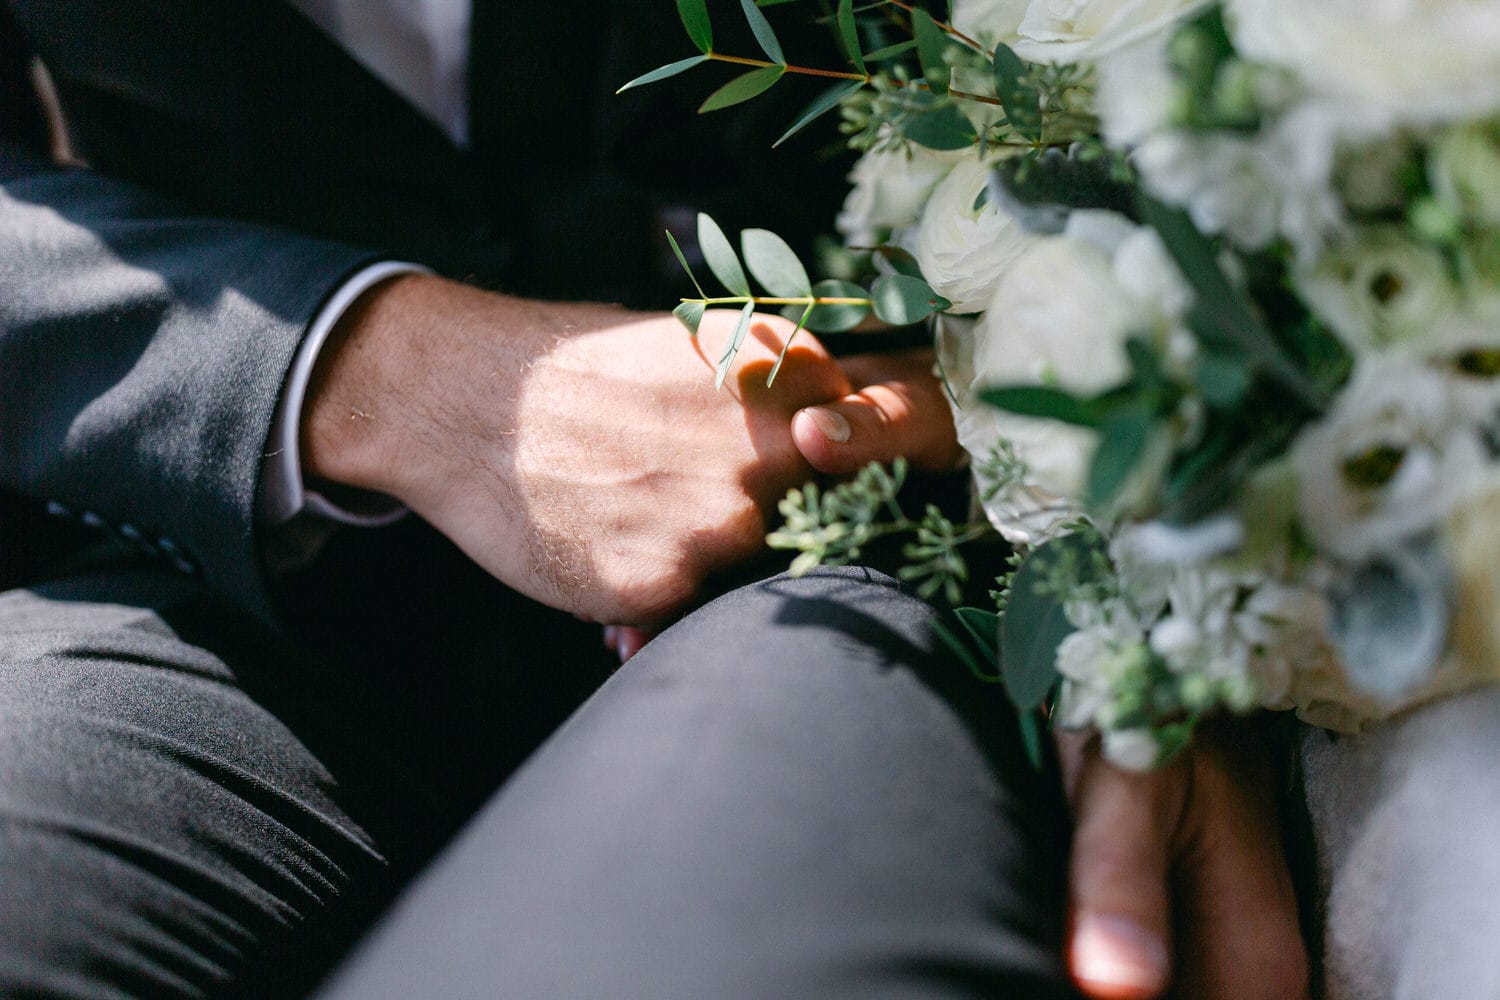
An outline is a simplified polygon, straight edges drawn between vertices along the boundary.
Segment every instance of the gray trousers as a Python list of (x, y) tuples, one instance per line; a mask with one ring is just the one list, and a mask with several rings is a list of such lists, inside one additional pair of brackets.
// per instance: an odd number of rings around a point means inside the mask
[[(849, 569), (737, 588), (668, 630), (605, 683), (542, 744), (384, 914), (375, 916), (406, 875), (396, 856), (421, 857), (421, 820), (455, 807), (441, 776), (489, 769), (468, 720), (512, 728), (528, 717), (535, 677), (570, 671), (532, 619), (497, 617), (480, 630), (499, 658), (525, 661), (517, 681), (463, 705), (451, 727), (413, 722), (422, 712), (368, 708), (377, 681), (222, 607), (193, 583), (150, 572), (94, 573), (0, 596), (0, 995), (93, 998), (301, 995), (337, 962), (320, 995), (331, 997), (918, 998), (1069, 996), (1060, 961), (1066, 823), (1055, 786), (1028, 769), (1004, 699), (942, 655), (927, 626), (931, 611), (882, 575)], [(453, 687), (434, 663), (416, 663), (410, 676)], [(374, 921), (351, 956), (339, 956)]]

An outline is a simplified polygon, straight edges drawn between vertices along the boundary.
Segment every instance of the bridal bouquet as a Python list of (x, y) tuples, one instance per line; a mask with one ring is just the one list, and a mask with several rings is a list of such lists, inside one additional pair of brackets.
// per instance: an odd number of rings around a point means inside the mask
[[(793, 129), (836, 109), (859, 158), (837, 226), (848, 246), (867, 255), (871, 285), (810, 279), (783, 242), (759, 229), (742, 234), (743, 262), (768, 295), (753, 294), (736, 248), (710, 219), (700, 219), (697, 248), (728, 294), (686, 300), (677, 313), (692, 328), (708, 305), (740, 306), (743, 332), (755, 307), (778, 306), (813, 331), (849, 329), (872, 311), (891, 323), (930, 322), (985, 516), (1016, 549), (991, 608), (959, 608), (959, 617), (1026, 714), (1046, 703), (1057, 725), (1098, 727), (1115, 762), (1142, 769), (1168, 758), (1206, 713), (1276, 707), (1340, 731), (1500, 674), (1500, 7), (1487, 0), (954, 0), (940, 9), (890, 0), (843, 0), (820, 7), (847, 57), (840, 68), (791, 65), (761, 7), (740, 2), (764, 58), (719, 53), (704, 0), (677, 0), (696, 55), (642, 77), (638, 84), (718, 61), (750, 67), (709, 96), (703, 110), (727, 107), (798, 75), (835, 81)], [(801, 551), (795, 569), (852, 559), (877, 533), (913, 529), (911, 574), (935, 591), (965, 571), (956, 547), (973, 533), (933, 512), (911, 522), (893, 504), (901, 469), (871, 469), (850, 485), (788, 496), (773, 544)]]

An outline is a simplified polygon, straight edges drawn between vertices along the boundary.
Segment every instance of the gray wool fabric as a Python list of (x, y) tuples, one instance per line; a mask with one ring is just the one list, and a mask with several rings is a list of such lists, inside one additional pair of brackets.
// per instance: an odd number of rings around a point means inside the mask
[(1493, 779), (1500, 761), (1500, 689), (1483, 688), (1422, 706), (1349, 737), (1310, 728), (1303, 734), (1302, 757), (1308, 805), (1315, 831), (1326, 914), (1323, 942), (1328, 1000), (1424, 1000), (1435, 997), (1500, 998), (1500, 912), (1495, 891), (1500, 885), (1500, 852), (1494, 848), (1500, 825), (1500, 784)]

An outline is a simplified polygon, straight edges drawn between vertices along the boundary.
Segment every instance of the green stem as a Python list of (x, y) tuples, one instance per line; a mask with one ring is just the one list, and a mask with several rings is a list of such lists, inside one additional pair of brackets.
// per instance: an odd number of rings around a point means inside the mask
[[(959, 31), (950, 24), (934, 19), (934, 22), (939, 29), (971, 47), (993, 61), (994, 55), (993, 50), (988, 50), (977, 41), (969, 36)], [(909, 14), (915, 13), (913, 6), (900, 0), (884, 0), (889, 4), (903, 10)]]
[(834, 305), (856, 305), (873, 306), (873, 300), (866, 298), (840, 297), (799, 297), (795, 298), (775, 297), (739, 296), (695, 299), (683, 297), (682, 302), (702, 302), (705, 306), (718, 305), (743, 305), (748, 302), (753, 302), (758, 305), (794, 305), (811, 306)]
[(812, 76), (858, 81), (868, 84), (872, 79), (871, 75), (842, 71), (820, 69), (745, 57), (729, 56), (713, 52), (707, 54), (710, 60), (762, 68), (774, 66), (782, 66), (784, 72)]

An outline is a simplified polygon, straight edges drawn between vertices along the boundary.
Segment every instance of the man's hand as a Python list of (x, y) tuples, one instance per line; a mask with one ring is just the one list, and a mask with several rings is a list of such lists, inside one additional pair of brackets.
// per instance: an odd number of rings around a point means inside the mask
[(1087, 996), (1115, 1000), (1159, 997), (1171, 981), (1174, 996), (1196, 1000), (1295, 1000), (1308, 996), (1307, 961), (1277, 820), (1270, 767), (1250, 726), (1205, 727), (1194, 746), (1168, 767), (1146, 775), (1122, 771), (1101, 758), (1097, 737), (1059, 732), (1058, 745), (1075, 827), (1070, 876), (1069, 969)]
[(532, 302), (493, 294), (436, 278), (407, 275), (372, 289), (345, 317), (319, 364), (303, 416), (303, 467), (316, 479), (395, 496), (439, 529), (485, 569), (512, 587), (551, 605), (603, 622), (654, 627), (689, 601), (706, 575), (759, 551), (774, 502), (813, 473), (793, 442), (793, 415), (812, 404), (834, 402), (837, 409), (796, 416), (798, 441), (822, 440), (833, 467), (907, 454), (918, 467), (951, 464), (956, 454), (951, 421), (935, 384), (910, 357), (840, 366), (808, 333), (799, 335), (771, 389), (764, 382), (793, 325), (775, 317), (757, 317), (722, 392), (714, 390), (713, 369), (737, 319), (734, 312), (709, 312), (695, 341), (672, 317), (603, 306)]

